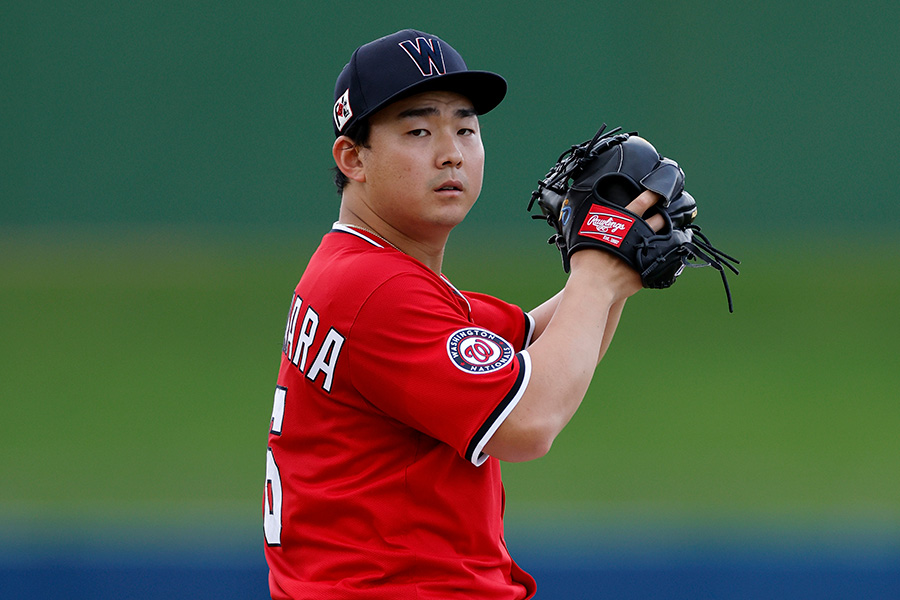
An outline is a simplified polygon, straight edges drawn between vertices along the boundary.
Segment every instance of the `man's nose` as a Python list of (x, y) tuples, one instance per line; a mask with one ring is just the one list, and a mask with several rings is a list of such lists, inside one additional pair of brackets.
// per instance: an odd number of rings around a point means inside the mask
[(450, 167), (460, 167), (463, 161), (463, 154), (455, 135), (447, 135), (442, 138), (438, 158), (439, 168)]

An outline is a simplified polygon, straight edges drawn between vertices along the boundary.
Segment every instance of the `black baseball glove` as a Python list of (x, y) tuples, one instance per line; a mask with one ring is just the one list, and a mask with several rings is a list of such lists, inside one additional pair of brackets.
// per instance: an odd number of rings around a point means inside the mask
[[(740, 261), (716, 249), (693, 221), (697, 214), (697, 203), (684, 189), (684, 173), (677, 163), (661, 156), (653, 146), (635, 132), (620, 133), (621, 127), (605, 133), (605, 123), (593, 138), (565, 151), (534, 192), (527, 208), (530, 212), (536, 200), (543, 214), (532, 217), (545, 220), (557, 231), (548, 241), (557, 246), (562, 254), (563, 268), (568, 273), (570, 255), (585, 248), (599, 248), (618, 256), (639, 273), (644, 287), (657, 289), (670, 287), (686, 267), (712, 267), (720, 271), (730, 311), (734, 311), (725, 268), (737, 274)], [(626, 209), (627, 205), (645, 190), (651, 190), (663, 197), (642, 217)], [(660, 213), (666, 225), (655, 233), (645, 219)]]

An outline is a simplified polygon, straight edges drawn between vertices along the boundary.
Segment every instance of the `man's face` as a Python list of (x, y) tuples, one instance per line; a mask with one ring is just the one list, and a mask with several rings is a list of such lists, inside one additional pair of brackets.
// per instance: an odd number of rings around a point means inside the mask
[(437, 91), (421, 93), (396, 102), (381, 110), (370, 118), (371, 129), (368, 148), (359, 147), (359, 156), (364, 168), (367, 202), (372, 210), (393, 227), (412, 238), (447, 232), (461, 222), (480, 194), (483, 176), (484, 154), (478, 121), (471, 102), (464, 96), (450, 92)]

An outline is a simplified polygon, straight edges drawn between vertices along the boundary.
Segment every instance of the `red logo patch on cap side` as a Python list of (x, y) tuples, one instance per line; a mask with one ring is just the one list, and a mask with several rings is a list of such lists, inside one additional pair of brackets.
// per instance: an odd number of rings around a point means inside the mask
[(615, 247), (620, 247), (625, 237), (635, 222), (634, 218), (616, 210), (598, 205), (594, 203), (584, 220), (578, 232), (582, 236), (593, 238)]
[(510, 363), (514, 355), (512, 346), (503, 338), (485, 329), (474, 327), (457, 330), (447, 339), (447, 351), (450, 358), (457, 368), (464, 371), (477, 374), (495, 371)]
[(349, 101), (349, 87), (337, 100), (334, 105), (334, 112), (333, 114), (335, 125), (340, 132), (353, 115), (353, 114)]

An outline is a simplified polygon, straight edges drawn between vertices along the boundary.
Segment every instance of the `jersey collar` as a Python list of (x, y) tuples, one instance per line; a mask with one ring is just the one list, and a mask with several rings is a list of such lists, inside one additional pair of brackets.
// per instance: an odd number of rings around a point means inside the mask
[(354, 235), (362, 239), (379, 248), (385, 248), (386, 246), (382, 243), (384, 240), (366, 232), (352, 227), (352, 226), (338, 222), (335, 222), (332, 227), (332, 231), (340, 231)]

